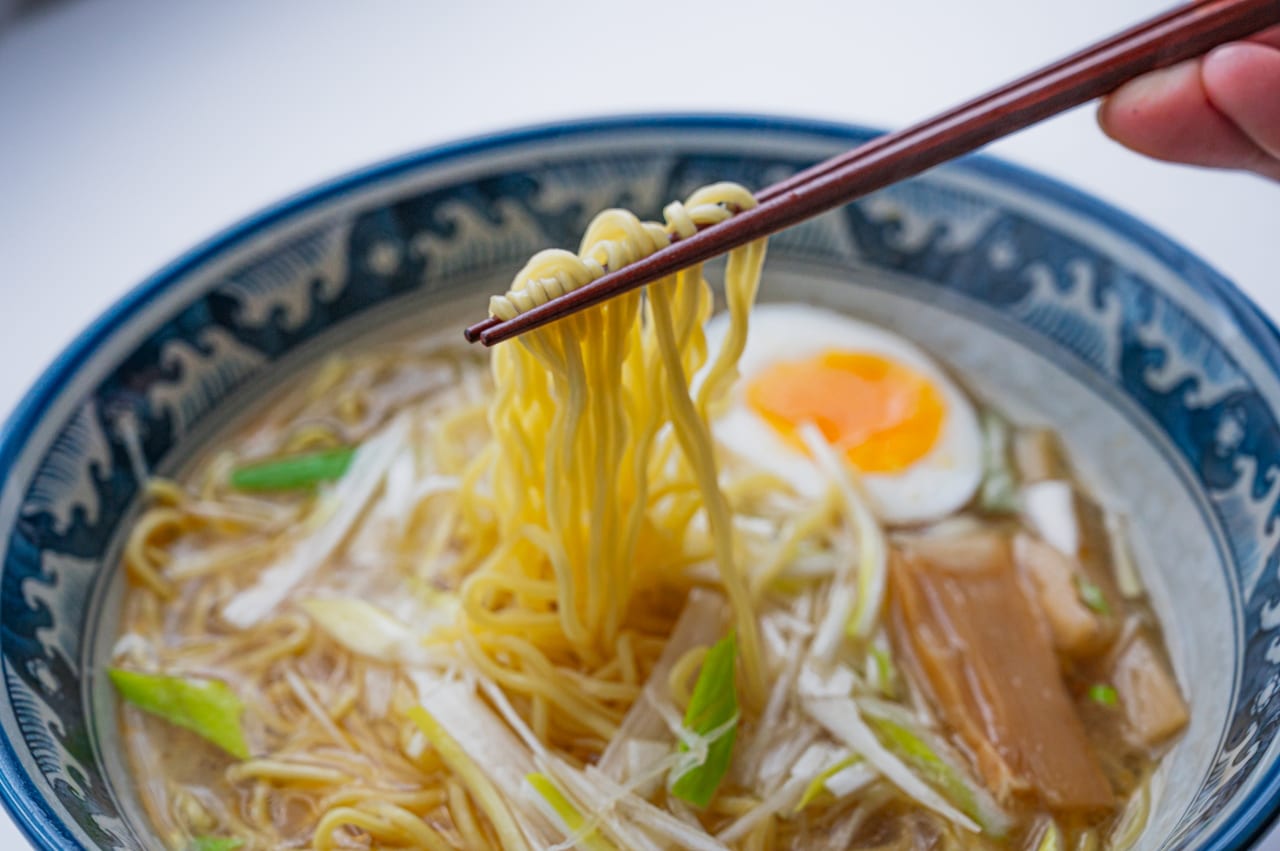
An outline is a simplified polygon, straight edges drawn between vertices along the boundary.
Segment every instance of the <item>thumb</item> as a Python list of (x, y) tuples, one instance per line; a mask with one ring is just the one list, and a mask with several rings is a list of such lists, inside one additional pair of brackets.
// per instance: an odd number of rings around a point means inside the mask
[(1262, 44), (1241, 42), (1224, 46), (1213, 51), (1203, 60), (1201, 75), (1206, 93), (1212, 104), (1253, 142), (1274, 160), (1280, 161), (1280, 49)]

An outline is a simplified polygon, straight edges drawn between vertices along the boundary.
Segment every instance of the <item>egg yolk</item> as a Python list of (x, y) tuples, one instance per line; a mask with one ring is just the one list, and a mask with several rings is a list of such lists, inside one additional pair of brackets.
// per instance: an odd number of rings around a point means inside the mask
[(829, 351), (805, 360), (774, 363), (751, 380), (746, 391), (748, 405), (792, 444), (802, 446), (797, 429), (804, 422), (814, 423), (834, 448), (841, 450), (856, 468), (867, 473), (897, 473), (907, 468), (930, 452), (941, 432), (945, 411), (944, 400), (928, 378), (902, 364), (872, 353)]

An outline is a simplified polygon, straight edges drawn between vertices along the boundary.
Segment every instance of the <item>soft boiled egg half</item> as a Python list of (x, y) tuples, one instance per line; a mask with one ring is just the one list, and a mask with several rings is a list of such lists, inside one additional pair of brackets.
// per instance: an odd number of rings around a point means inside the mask
[[(739, 362), (740, 379), (712, 422), (715, 435), (725, 447), (785, 479), (802, 495), (819, 496), (828, 485), (828, 477), (808, 456), (799, 432), (801, 425), (811, 422), (859, 475), (873, 510), (884, 523), (918, 524), (945, 516), (969, 502), (982, 477), (982, 446), (978, 417), (966, 396), (920, 348), (893, 332), (831, 311), (803, 304), (762, 304), (752, 311), (747, 345)], [(709, 352), (717, 352), (729, 327), (727, 314), (714, 317), (706, 327)]]

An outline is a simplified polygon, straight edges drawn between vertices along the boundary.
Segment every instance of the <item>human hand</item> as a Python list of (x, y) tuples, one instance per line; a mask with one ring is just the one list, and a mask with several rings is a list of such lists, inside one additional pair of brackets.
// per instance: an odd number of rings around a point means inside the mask
[(1280, 181), (1280, 27), (1274, 27), (1246, 40), (1224, 45), (1202, 57), (1147, 74), (1125, 85), (1104, 100), (1098, 114), (1100, 125), (1109, 136), (1135, 151), (1157, 159), (1213, 167), (1249, 170)]

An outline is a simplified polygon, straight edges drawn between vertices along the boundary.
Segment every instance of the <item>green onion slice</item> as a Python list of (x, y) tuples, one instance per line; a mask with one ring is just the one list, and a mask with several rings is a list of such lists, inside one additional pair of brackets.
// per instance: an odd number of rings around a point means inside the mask
[(860, 755), (851, 755), (833, 764), (813, 778), (806, 787), (792, 813), (798, 813), (804, 809), (811, 803), (824, 791), (826, 781), (840, 772), (861, 761)]
[(230, 481), (232, 486), (238, 490), (256, 492), (274, 492), (305, 489), (324, 482), (340, 479), (348, 469), (356, 451), (355, 447), (347, 446), (313, 452), (271, 458), (239, 466), (231, 474)]
[(1082, 602), (1090, 609), (1099, 615), (1110, 615), (1111, 611), (1105, 595), (1100, 586), (1077, 574), (1075, 581), (1076, 588)]
[(590, 851), (617, 851), (616, 847), (608, 841), (596, 830), (590, 827), (587, 819), (549, 777), (540, 773), (531, 773), (524, 778), (534, 792), (545, 801), (548, 807), (556, 814), (575, 841), (575, 846)]
[(1108, 706), (1115, 706), (1118, 702), (1118, 694), (1115, 688), (1107, 684), (1099, 683), (1089, 687), (1087, 695), (1090, 700), (1101, 705)]
[(176, 725), (194, 732), (237, 758), (246, 759), (250, 756), (241, 725), (243, 705), (237, 694), (226, 684), (218, 680), (147, 674), (119, 669), (109, 669), (108, 675), (123, 698), (143, 710)]
[(244, 839), (232, 837), (199, 836), (193, 839), (187, 847), (187, 851), (234, 851), (244, 845)]
[(670, 792), (678, 798), (697, 807), (707, 807), (729, 767), (735, 741), (739, 711), (735, 682), (736, 638), (731, 634), (711, 647), (704, 660), (683, 723), (685, 736), (679, 746), (680, 752), (689, 754), (691, 758), (678, 763), (671, 773)]

